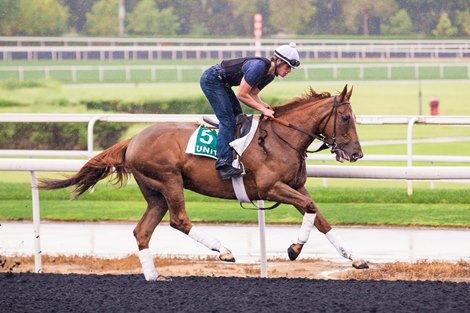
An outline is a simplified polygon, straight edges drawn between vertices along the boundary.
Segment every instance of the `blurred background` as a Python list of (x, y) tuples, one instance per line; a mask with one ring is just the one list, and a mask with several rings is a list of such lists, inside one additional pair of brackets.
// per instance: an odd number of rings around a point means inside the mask
[(467, 38), (470, 34), (470, 10), (468, 1), (462, 0), (447, 1), (431, 0), (385, 0), (381, 1), (359, 0), (292, 0), (288, 2), (281, 0), (255, 0), (249, 1), (227, 0), (220, 1), (216, 0), (1, 0), (0, 5), (0, 35), (5, 36), (173, 36), (184, 36), (251, 37), (253, 33), (252, 22), (253, 16), (258, 13), (263, 16), (263, 35), (268, 36), (362, 36), (366, 37), (385, 36), (398, 36), (412, 39), (419, 38)]

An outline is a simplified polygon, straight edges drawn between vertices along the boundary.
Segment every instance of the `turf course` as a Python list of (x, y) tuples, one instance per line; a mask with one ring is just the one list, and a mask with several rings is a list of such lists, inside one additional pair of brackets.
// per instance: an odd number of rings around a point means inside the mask
[[(407, 196), (405, 188), (386, 187), (357, 188), (349, 186), (325, 188), (318, 186), (318, 182), (309, 182), (309, 190), (325, 216), (334, 224), (362, 224), (377, 225), (464, 226), (470, 225), (470, 193), (467, 189), (449, 188), (427, 189), (422, 186), (416, 189), (412, 197)], [(87, 194), (79, 199), (71, 200), (66, 190), (40, 192), (41, 204), (41, 215), (43, 219), (73, 221), (137, 221), (144, 212), (146, 205), (136, 185), (132, 184), (118, 191), (112, 186), (102, 183), (95, 188), (93, 193)], [(186, 192), (187, 210), (192, 222), (221, 222), (254, 223), (258, 220), (256, 210), (242, 209), (237, 202), (204, 197), (191, 192)], [(15, 220), (28, 220), (32, 218), (31, 195), (28, 183), (0, 183), (0, 196), (3, 200), (0, 205), (0, 219)], [(266, 213), (267, 223), (297, 223), (302, 221), (299, 213), (291, 206), (284, 205)], [(168, 214), (164, 220), (168, 222)], [(252, 207), (246, 204), (247, 209)]]

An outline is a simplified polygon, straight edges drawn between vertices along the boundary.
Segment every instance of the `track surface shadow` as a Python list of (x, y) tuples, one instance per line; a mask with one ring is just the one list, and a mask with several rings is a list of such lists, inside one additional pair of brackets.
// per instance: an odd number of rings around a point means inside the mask
[(419, 281), (359, 281), (319, 280), (276, 278), (272, 279), (225, 277), (173, 277), (173, 282), (146, 282), (141, 275), (101, 275), (10, 273), (0, 273), (0, 312), (188, 312), (374, 312), (470, 312), (470, 283), (462, 283)]

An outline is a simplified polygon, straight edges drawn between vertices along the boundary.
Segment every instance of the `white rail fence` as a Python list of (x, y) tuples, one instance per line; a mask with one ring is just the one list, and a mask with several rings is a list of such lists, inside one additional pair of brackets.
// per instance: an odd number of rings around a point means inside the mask
[[(56, 60), (69, 59), (73, 60), (94, 59), (99, 60), (122, 59), (126, 60), (137, 59), (194, 59), (231, 58), (247, 56), (254, 56), (255, 40), (251, 39), (207, 39), (135, 38), (73, 38), (51, 37), (0, 37), (0, 59), (5, 61), (10, 60), (34, 60), (43, 59)], [(457, 41), (425, 40), (319, 40), (297, 39), (262, 39), (259, 49), (261, 56), (270, 56), (278, 45), (291, 41), (296, 41), (299, 46), (300, 56), (305, 59), (329, 58), (333, 59), (350, 58), (362, 59), (369, 58), (403, 58), (407, 59), (424, 58), (453, 58), (460, 59), (470, 57), (470, 40)]]
[[(433, 117), (423, 116), (408, 117), (404, 116), (392, 116), (388, 117), (376, 116), (358, 116), (356, 121), (360, 124), (408, 124), (408, 154), (406, 158), (408, 163), (406, 167), (392, 167), (366, 166), (307, 165), (307, 176), (312, 177), (327, 177), (381, 179), (404, 179), (409, 181), (414, 180), (438, 180), (442, 179), (463, 180), (470, 179), (470, 167), (465, 166), (445, 167), (440, 166), (426, 167), (413, 167), (412, 140), (412, 132), (414, 124), (437, 124), (466, 125), (470, 124), (470, 116)], [(201, 115), (156, 115), (104, 114), (100, 115), (82, 114), (5, 114), (0, 116), (0, 122), (88, 122), (88, 149), (85, 155), (89, 157), (93, 156), (95, 152), (93, 148), (93, 126), (97, 121), (120, 122), (162, 122), (166, 121), (183, 122), (193, 122), (199, 119)], [(41, 272), (40, 213), (39, 193), (36, 187), (37, 183), (36, 172), (41, 171), (77, 172), (87, 160), (35, 159), (20, 159), (2, 158), (0, 162), (0, 171), (30, 171), (31, 179), (33, 215), (34, 239), (35, 272)], [(258, 211), (258, 219), (260, 238), (261, 277), (267, 277), (267, 267), (265, 241), (265, 222), (264, 211)], [(442, 157), (431, 156), (430, 159), (437, 160), (437, 158), (446, 162), (454, 162), (469, 161), (464, 157)], [(7, 150), (2, 150), (0, 156), (5, 156)], [(409, 183), (408, 189), (409, 195), (412, 190)], [(72, 151), (62, 151), (61, 153), (67, 152), (72, 156)], [(264, 206), (262, 200), (259, 205)], [(16, 149), (13, 154), (18, 153)]]
[[(87, 151), (37, 151), (33, 152), (10, 150), (0, 150), (0, 156), (24, 156), (29, 157), (33, 156), (60, 157), (91, 157), (95, 155), (93, 144), (95, 123), (99, 121), (116, 122), (194, 122), (202, 119), (202, 115), (188, 114), (162, 114), (158, 115), (146, 114), (31, 114), (14, 114), (0, 114), (0, 122), (85, 122), (88, 124), (87, 131)], [(454, 125), (470, 125), (470, 116), (357, 116), (357, 124), (380, 124), (387, 125), (407, 124), (407, 155), (397, 156), (393, 155), (379, 156), (368, 156), (369, 160), (384, 161), (397, 161), (406, 159), (407, 167), (412, 167), (414, 162), (424, 160), (428, 160), (432, 164), (436, 162), (468, 162), (469, 157), (465, 156), (413, 156), (413, 128), (415, 124)], [(407, 190), (409, 195), (413, 194), (412, 180), (417, 178), (408, 178), (404, 177), (408, 182)], [(316, 155), (308, 158), (312, 160), (315, 159), (325, 161), (330, 160), (329, 156)], [(323, 183), (326, 188), (326, 176)], [(435, 184), (431, 182), (431, 189)]]
[[(153, 38), (138, 38), (102, 37), (50, 37), (46, 36), (42, 37), (28, 36), (0, 36), (0, 46), (110, 46), (131, 45), (135, 46), (144, 45), (178, 45), (182, 46), (189, 45), (203, 46), (218, 45), (254, 45), (254, 38)], [(470, 47), (470, 40), (458, 39), (460, 40), (402, 40), (404, 39), (392, 40), (358, 39), (319, 39), (279, 38), (262, 38), (260, 41), (262, 45), (272, 45), (276, 46), (288, 42), (293, 41), (300, 45), (342, 45), (346, 46), (363, 45), (373, 45), (377, 46), (384, 45), (398, 46), (403, 45), (415, 45), (416, 47), (429, 46), (458, 46)]]
[[(39, 156), (46, 157), (65, 157), (69, 158), (80, 157), (92, 157), (96, 154), (93, 144), (95, 123), (99, 121), (106, 122), (153, 123), (166, 122), (194, 122), (201, 121), (204, 115), (192, 114), (81, 114), (28, 114), (6, 113), (0, 116), (0, 122), (17, 123), (62, 122), (82, 122), (87, 123), (87, 151), (65, 151), (59, 150), (47, 151), (7, 150), (0, 150), (0, 156), (35, 157)], [(469, 162), (470, 157), (466, 156), (413, 156), (413, 128), (415, 124), (440, 125), (470, 125), (470, 116), (379, 116), (369, 115), (367, 116), (357, 116), (356, 119), (357, 124), (366, 125), (407, 125), (407, 134), (406, 138), (407, 146), (407, 155), (398, 156), (390, 155), (374, 155), (366, 156), (363, 160), (376, 161), (390, 161), (395, 162), (402, 161), (406, 161), (408, 166), (412, 166), (413, 162)], [(322, 155), (311, 155), (308, 159), (326, 161), (331, 160), (332, 156)], [(215, 115), (209, 115), (211, 118), (216, 119)]]
[[(77, 83), (82, 82), (100, 82), (113, 81), (136, 82), (153, 82), (171, 79), (178, 82), (194, 80), (194, 75), (200, 75), (209, 65), (88, 65), (69, 65), (67, 66), (0, 66), (0, 77), (25, 81), (29, 77), (34, 78), (55, 79), (65, 82)], [(379, 63), (377, 64), (304, 64), (296, 73), (294, 78), (306, 80), (313, 78), (320, 80), (324, 77), (335, 80), (345, 75), (349, 78), (364, 80), (418, 79), (470, 79), (470, 63)]]

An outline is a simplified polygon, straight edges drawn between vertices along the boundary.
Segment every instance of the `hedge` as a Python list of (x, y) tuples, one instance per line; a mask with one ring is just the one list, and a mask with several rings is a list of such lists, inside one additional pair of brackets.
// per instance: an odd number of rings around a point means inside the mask
[[(87, 123), (2, 123), (0, 126), (0, 149), (14, 149), (57, 150), (87, 150)], [(94, 146), (98, 148), (104, 149), (118, 142), (123, 134), (129, 128), (128, 124), (98, 122), (95, 124), (94, 133)]]

